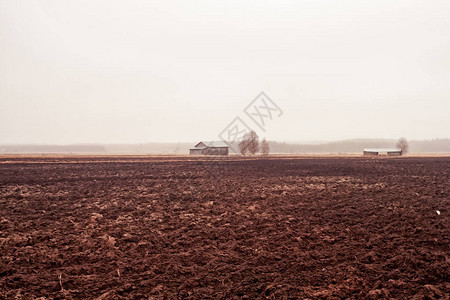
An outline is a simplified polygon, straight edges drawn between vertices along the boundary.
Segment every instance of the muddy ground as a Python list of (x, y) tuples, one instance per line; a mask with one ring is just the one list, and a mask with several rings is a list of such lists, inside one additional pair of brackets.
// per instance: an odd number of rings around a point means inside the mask
[(313, 299), (408, 298), (423, 299), (448, 298), (450, 293), (449, 271), (450, 267), (449, 219), (450, 209), (450, 158), (441, 158), (281, 157), (265, 159), (166, 157), (1, 157), (0, 165), (0, 298), (15, 299), (33, 299), (39, 297), (53, 299), (95, 299), (183, 298), (200, 299), (309, 298)]

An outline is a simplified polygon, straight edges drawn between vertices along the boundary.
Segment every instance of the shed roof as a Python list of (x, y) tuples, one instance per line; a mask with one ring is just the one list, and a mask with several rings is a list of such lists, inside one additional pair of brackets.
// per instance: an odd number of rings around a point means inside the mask
[[(223, 141), (202, 141), (195, 145), (195, 149), (204, 148), (209, 147), (207, 148), (225, 147), (229, 147), (228, 144)], [(200, 144), (203, 144), (207, 147), (205, 147)]]
[(208, 148), (206, 147), (193, 147), (195, 148), (190, 148), (190, 150), (202, 150)]
[(367, 152), (401, 152), (402, 150), (398, 148), (364, 148), (364, 151)]

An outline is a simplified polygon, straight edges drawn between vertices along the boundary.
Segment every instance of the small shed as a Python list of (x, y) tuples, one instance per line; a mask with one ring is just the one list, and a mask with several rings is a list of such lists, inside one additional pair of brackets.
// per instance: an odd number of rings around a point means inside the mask
[(229, 145), (222, 141), (203, 141), (196, 144), (193, 149), (192, 147), (190, 150), (190, 155), (228, 155), (229, 151)]
[(364, 148), (364, 155), (378, 155), (397, 156), (401, 156), (402, 154), (402, 150), (398, 148)]

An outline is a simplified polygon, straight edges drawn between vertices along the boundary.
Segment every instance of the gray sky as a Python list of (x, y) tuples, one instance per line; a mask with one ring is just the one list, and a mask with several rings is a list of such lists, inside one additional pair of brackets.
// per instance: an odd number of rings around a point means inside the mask
[(0, 0), (0, 143), (131, 143), (212, 140), (238, 115), (253, 129), (243, 110), (261, 91), (265, 91), (284, 112), (282, 116), (267, 123), (266, 132), (257, 132), (271, 140), (289, 141), (332, 140), (361, 137), (374, 138), (396, 138), (402, 136), (412, 139), (450, 137), (450, 1), (300, 1), (185, 1), (42, 0), (38, 1)]

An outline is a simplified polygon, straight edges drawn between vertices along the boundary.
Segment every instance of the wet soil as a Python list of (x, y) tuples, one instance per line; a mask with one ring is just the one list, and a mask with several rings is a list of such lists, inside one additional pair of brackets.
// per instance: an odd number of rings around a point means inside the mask
[(50, 299), (138, 299), (142, 298), (233, 299), (340, 299), (383, 298), (448, 299), (450, 292), (449, 272), (450, 268), (449, 216), (450, 212), (450, 158), (443, 158), (281, 157), (265, 159), (166, 157), (4, 157), (0, 158), (0, 299), (34, 299), (41, 296)]

